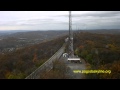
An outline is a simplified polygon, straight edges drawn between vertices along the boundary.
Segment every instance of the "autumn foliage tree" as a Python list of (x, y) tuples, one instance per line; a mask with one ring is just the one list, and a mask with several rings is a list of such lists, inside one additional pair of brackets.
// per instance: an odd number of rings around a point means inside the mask
[[(66, 36), (62, 36), (64, 37), (60, 37), (53, 40), (49, 41), (34, 45), (26, 47), (22, 49), (17, 50), (13, 52), (11, 52), (4, 54), (0, 54), (0, 78), (3, 79), (22, 79), (29, 75), (30, 74), (41, 65), (46, 61), (55, 53), (60, 49), (58, 48), (61, 48), (64, 42), (64, 38), (66, 38)], [(51, 48), (52, 50), (52, 55), (51, 52)]]
[(120, 59), (120, 35), (104, 34), (100, 34), (88, 33), (85, 32), (81, 33), (77, 33), (73, 35), (75, 35), (74, 38), (75, 41), (74, 42), (75, 54), (79, 56), (81, 58), (85, 59), (87, 63), (88, 62), (91, 66), (90, 70), (91, 69), (110, 69), (112, 73), (110, 75), (106, 74), (99, 74), (101, 75), (94, 74), (90, 74), (86, 76), (89, 78), (93, 78), (95, 79), (100, 78), (102, 79), (109, 78), (107, 79), (114, 78), (112, 79), (116, 78), (120, 78), (119, 76), (120, 76), (119, 66), (120, 62), (119, 63)]
[(33, 58), (33, 62), (37, 62), (38, 58), (36, 53), (35, 53)]

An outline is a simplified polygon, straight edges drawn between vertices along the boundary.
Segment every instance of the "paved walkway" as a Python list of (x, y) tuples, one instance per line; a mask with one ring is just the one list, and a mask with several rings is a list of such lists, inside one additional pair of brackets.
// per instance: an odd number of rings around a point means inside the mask
[(85, 75), (81, 73), (75, 73), (72, 71), (77, 70), (85, 70), (86, 68), (86, 64), (84, 59), (80, 58), (82, 62), (83, 63), (78, 63), (67, 61), (67, 58), (62, 56), (61, 56), (60, 60), (61, 60), (66, 64), (68, 68), (67, 75), (71, 76), (70, 77), (70, 79), (85, 79)]

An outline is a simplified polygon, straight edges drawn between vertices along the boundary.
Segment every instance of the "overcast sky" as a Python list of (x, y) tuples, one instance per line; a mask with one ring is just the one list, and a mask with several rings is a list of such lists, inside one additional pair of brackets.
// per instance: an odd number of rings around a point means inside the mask
[[(69, 15), (68, 11), (0, 11), (0, 30), (68, 30), (69, 20), (68, 15)], [(120, 11), (72, 11), (72, 29), (106, 29), (120, 29)]]

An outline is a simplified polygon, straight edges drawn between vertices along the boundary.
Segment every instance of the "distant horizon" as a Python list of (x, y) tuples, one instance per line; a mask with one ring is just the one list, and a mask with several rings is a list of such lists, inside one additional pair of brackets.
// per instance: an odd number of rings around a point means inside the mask
[[(70, 31), (68, 30), (0, 30), (0, 32), (3, 31)], [(120, 29), (79, 29), (84, 31), (85, 30), (120, 30)], [(79, 31), (77, 30), (72, 30), (75, 31)]]
[[(68, 30), (69, 28), (69, 11), (0, 11), (0, 30), (40, 30)], [(97, 29), (95, 28), (102, 29), (100, 28), (108, 29), (112, 29), (117, 28), (115, 29), (120, 29), (120, 11), (71, 11), (72, 13), (72, 28), (73, 30), (78, 29), (86, 30), (90, 29)]]

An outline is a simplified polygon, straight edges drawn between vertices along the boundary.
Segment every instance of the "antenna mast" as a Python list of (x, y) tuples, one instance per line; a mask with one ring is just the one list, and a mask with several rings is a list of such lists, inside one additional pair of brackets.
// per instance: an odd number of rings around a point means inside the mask
[(72, 24), (72, 18), (71, 11), (69, 11), (69, 56), (70, 58), (74, 58), (74, 54), (73, 45), (73, 37)]

